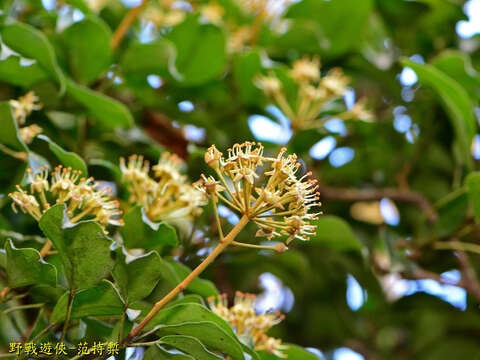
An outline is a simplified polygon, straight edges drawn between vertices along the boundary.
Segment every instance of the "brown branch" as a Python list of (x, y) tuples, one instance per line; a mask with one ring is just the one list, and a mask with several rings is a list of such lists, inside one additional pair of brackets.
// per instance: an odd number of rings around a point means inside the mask
[[(449, 285), (461, 287), (465, 290), (471, 295), (480, 303), (480, 285), (476, 279), (474, 272), (472, 275), (473, 270), (468, 263), (468, 259), (467, 261), (468, 267), (462, 267), (466, 265), (461, 265), (461, 269), (462, 277), (458, 282), (452, 281), (448, 279), (443, 277), (439, 274), (417, 267), (414, 270), (401, 272), (402, 277), (406, 279), (414, 280), (418, 280), (431, 279), (436, 281), (441, 284), (445, 285)], [(463, 253), (459, 258), (459, 262), (464, 262), (465, 258), (462, 256), (466, 253)], [(461, 256), (463, 260), (460, 260)]]
[(471, 267), (468, 255), (463, 251), (456, 251), (457, 258), (462, 276), (462, 279), (464, 283), (464, 287), (471, 295), (475, 297), (478, 302), (480, 302), (480, 284), (478, 281), (477, 276), (473, 268)]
[(138, 6), (129, 10), (129, 11), (122, 20), (118, 27), (116, 29), (112, 37), (111, 42), (111, 46), (113, 50), (120, 44), (128, 30), (132, 24), (147, 5), (149, 1), (147, 0), (143, 0), (141, 4)]
[(186, 159), (188, 155), (187, 147), (188, 145), (188, 141), (185, 137), (181, 129), (177, 128), (172, 125), (172, 119), (162, 113), (145, 110), (145, 116), (144, 129), (147, 134), (155, 140), (166, 147), (176, 154), (184, 159)]
[(348, 201), (346, 202), (360, 201), (379, 200), (386, 197), (397, 201), (415, 204), (425, 213), (429, 221), (432, 222), (436, 221), (438, 216), (433, 206), (422, 194), (405, 189), (390, 188), (370, 189), (359, 189), (334, 187), (330, 187), (319, 183), (318, 188), (323, 199), (331, 200)]

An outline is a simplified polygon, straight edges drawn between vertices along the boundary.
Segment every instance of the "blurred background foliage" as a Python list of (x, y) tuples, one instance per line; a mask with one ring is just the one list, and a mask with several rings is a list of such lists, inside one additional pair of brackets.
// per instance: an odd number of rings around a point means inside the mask
[[(231, 295), (237, 290), (259, 294), (259, 309), (277, 308), (287, 317), (271, 334), (309, 349), (320, 358), (340, 360), (359, 359), (480, 359), (480, 283), (476, 280), (480, 269), (479, 243), (480, 199), (480, 137), (477, 133), (480, 89), (480, 1), (444, 0), (330, 0), (270, 1), (272, 16), (258, 21), (241, 0), (153, 2), (149, 4), (117, 0), (2, 0), (1, 11), (0, 99), (7, 102), (33, 90), (44, 107), (28, 116), (27, 125), (38, 124), (45, 134), (26, 145), (9, 124), (9, 106), (0, 107), (0, 143), (16, 152), (29, 154), (23, 159), (4, 152), (0, 154), (0, 243), (17, 232), (16, 247), (42, 247), (32, 236), (42, 234), (32, 218), (12, 212), (7, 194), (23, 179), (26, 167), (36, 168), (45, 163), (88, 168), (89, 175), (112, 184), (120, 200), (128, 197), (119, 180), (118, 158), (139, 152), (154, 162), (163, 151), (174, 152), (184, 159), (192, 182), (208, 171), (202, 159), (205, 148), (212, 144), (223, 150), (244, 140), (260, 139), (270, 153), (283, 146), (296, 153), (319, 181), (323, 205), (316, 236), (307, 243), (296, 242), (282, 255), (233, 248), (220, 258), (201, 276), (215, 283), (198, 283), (193, 291), (205, 297), (221, 291)], [(280, 78), (292, 63), (306, 55), (320, 55), (322, 74), (338, 66), (352, 79), (342, 106), (350, 107), (363, 97), (376, 118), (372, 123), (334, 118), (313, 129), (291, 129), (289, 119), (277, 109), (254, 83), (257, 76), (274, 70)], [(211, 229), (213, 218), (210, 206), (194, 223), (174, 224), (180, 243), (145, 244), (193, 269), (218, 239)], [(4, 347), (16, 332), (13, 322), (28, 323), (35, 312), (30, 310), (19, 319), (0, 318), (0, 347)], [(116, 47), (110, 46), (113, 34), (129, 10), (140, 5), (141, 12)], [(155, 301), (171, 287), (160, 282), (148, 301)], [(225, 224), (234, 223), (236, 217), (225, 209), (220, 213)], [(253, 229), (241, 233), (242, 240), (254, 237)], [(242, 35), (241, 28), (255, 29), (255, 35)], [(48, 296), (34, 291), (32, 298)]]

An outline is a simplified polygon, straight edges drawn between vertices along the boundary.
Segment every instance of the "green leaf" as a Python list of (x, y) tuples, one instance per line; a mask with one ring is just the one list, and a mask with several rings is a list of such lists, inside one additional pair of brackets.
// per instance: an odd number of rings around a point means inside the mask
[[(280, 351), (285, 354), (289, 360), (320, 360), (317, 356), (301, 347), (297, 345), (291, 344), (283, 344), (288, 346), (288, 349)], [(283, 358), (265, 352), (261, 350), (258, 354), (262, 360), (272, 360), (281, 359)]]
[(451, 122), (456, 134), (456, 138), (460, 147), (461, 155), (464, 162), (468, 169), (472, 169), (473, 165), (471, 153), (471, 146), (476, 130), (476, 123), (473, 111), (473, 105), (467, 92), (458, 82), (441, 71), (431, 65), (425, 64), (421, 64), (405, 59), (401, 62), (406, 66), (412, 68), (417, 74), (420, 82), (432, 88), (439, 96), (445, 106), (447, 112), (449, 113)]
[(18, 127), (17, 122), (13, 116), (12, 108), (8, 102), (3, 102), (5, 103), (0, 103), (0, 119), (2, 119), (2, 131), (0, 131), (0, 143), (11, 147), (17, 151), (23, 151), (27, 152), (28, 148), (23, 141), (18, 132)]
[[(369, 0), (361, 0), (363, 1), (351, 0), (321, 1), (314, 0), (304, 0), (291, 5), (287, 11), (286, 18), (299, 19), (308, 21), (313, 20), (317, 23), (318, 30), (320, 30), (329, 42), (324, 55), (331, 57), (340, 55), (348, 51), (357, 47), (365, 31), (369, 15), (373, 9), (373, 1)], [(297, 23), (302, 25), (302, 22)]]
[[(92, 288), (83, 290), (75, 294), (72, 305), (71, 319), (83, 318), (89, 316), (110, 316), (121, 315), (123, 311), (124, 305), (117, 290), (111, 282), (107, 280), (103, 280), (100, 284)], [(69, 293), (67, 290), (58, 301), (53, 310), (50, 320), (51, 322), (56, 323), (62, 322), (65, 318), (69, 297)]]
[(460, 188), (452, 192), (436, 203), (438, 210), (438, 218), (434, 226), (434, 231), (437, 237), (443, 237), (450, 236), (456, 230), (460, 228), (465, 221), (466, 214), (468, 209), (468, 201), (469, 199), (464, 188)]
[(144, 209), (141, 205), (137, 205), (131, 209), (123, 216), (124, 226), (120, 229), (126, 248), (142, 248), (149, 249), (159, 245), (178, 246), (178, 241), (175, 229), (171, 226), (165, 223), (152, 223), (145, 214)]
[[(195, 280), (193, 280), (186, 290), (201, 295), (202, 297), (217, 296), (219, 293), (215, 286), (211, 281), (203, 279), (197, 277)], [(186, 278), (192, 271), (187, 266), (169, 258), (168, 262), (173, 268), (175, 272), (176, 272), (180, 279)]]
[(37, 62), (26, 66), (20, 63), (21, 57), (12, 55), (4, 60), (0, 61), (0, 81), (9, 83), (18, 86), (29, 88), (33, 85), (39, 82), (49, 78), (49, 76)]
[(195, 360), (194, 358), (189, 355), (181, 354), (172, 354), (158, 345), (154, 345), (149, 347), (145, 354), (143, 358), (143, 360)]
[(119, 127), (131, 127), (134, 122), (132, 115), (126, 106), (120, 102), (105, 95), (75, 83), (71, 80), (67, 78), (67, 91), (73, 98), (89, 110), (91, 116), (98, 120), (104, 127), (112, 129)]
[(183, 297), (169, 303), (165, 308), (181, 304), (188, 304), (192, 303), (201, 305), (205, 305), (202, 297), (198, 295), (194, 294), (184, 295)]
[(111, 162), (107, 160), (101, 159), (93, 159), (89, 160), (89, 165), (92, 166), (96, 166), (101, 167), (107, 170), (112, 174), (116, 181), (121, 182), (122, 177), (122, 173), (119, 167)]
[(51, 73), (56, 78), (60, 85), (60, 92), (61, 96), (65, 92), (66, 84), (65, 78), (57, 62), (53, 48), (46, 37), (42, 32), (31, 26), (23, 23), (13, 23), (2, 28), (1, 33), (2, 41), (11, 49), (28, 58), (36, 60), (43, 68)]
[(362, 246), (358, 239), (355, 236), (349, 224), (339, 217), (328, 215), (324, 215), (312, 223), (317, 226), (316, 231), (316, 235), (311, 237), (310, 242), (313, 245), (323, 245), (338, 251), (361, 250)]
[(40, 135), (36, 138), (46, 141), (49, 145), (50, 150), (54, 153), (58, 160), (66, 167), (70, 167), (75, 170), (80, 170), (83, 176), (88, 177), (88, 172), (87, 167), (85, 163), (82, 158), (75, 153), (71, 152), (65, 150), (45, 135)]
[(13, 288), (31, 285), (39, 285), (43, 284), (52, 286), (56, 286), (57, 278), (57, 273), (54, 266), (45, 262), (41, 257), (39, 252), (35, 249), (31, 248), (16, 249), (11, 240), (8, 240), (5, 245), (6, 255), (6, 260), (7, 264), (6, 269), (7, 277), (9, 286)]
[(467, 176), (465, 181), (467, 188), (469, 199), (469, 201), (472, 206), (474, 214), (475, 222), (478, 223), (480, 222), (480, 172), (473, 172)]
[(117, 261), (112, 272), (114, 280), (119, 288), (121, 294), (127, 304), (131, 304), (146, 297), (151, 293), (162, 276), (162, 267), (161, 262), (162, 260), (157, 252), (153, 251), (128, 263), (125, 263), (126, 256), (120, 247), (117, 252)]
[(207, 350), (203, 344), (200, 341), (193, 337), (188, 336), (176, 335), (169, 335), (161, 338), (162, 343), (173, 347), (193, 356), (197, 360), (207, 360), (224, 359), (218, 356)]
[(157, 331), (158, 336), (175, 335), (180, 335), (191, 336), (196, 338), (209, 348), (219, 351), (228, 355), (234, 360), (244, 360), (243, 351), (238, 342), (215, 323), (207, 321), (195, 322), (172, 325), (161, 326)]
[(89, 288), (97, 284), (110, 273), (113, 267), (113, 261), (111, 257), (110, 250), (111, 240), (106, 237), (102, 228), (96, 222), (90, 221), (83, 221), (73, 226), (69, 223), (65, 204), (60, 203), (55, 205), (45, 212), (40, 220), (39, 225), (44, 234), (50, 239), (61, 257), (67, 280), (71, 289), (78, 290)]
[(174, 27), (168, 38), (174, 43), (176, 50), (176, 55), (174, 66), (170, 66), (170, 71), (174, 78), (181, 83), (188, 86), (194, 86), (203, 84), (221, 75), (226, 63), (226, 40), (223, 31), (217, 26), (210, 24), (200, 24), (195, 16), (188, 18), (182, 23)]
[(169, 61), (175, 57), (175, 49), (173, 45), (169, 40), (163, 39), (158, 39), (149, 43), (134, 43), (125, 51), (121, 60), (121, 65), (123, 72), (141, 74), (144, 76), (151, 74), (160, 74), (167, 73)]
[(74, 78), (81, 83), (85, 84), (89, 84), (97, 78), (110, 65), (111, 57), (111, 48), (110, 44), (111, 36), (111, 32), (107, 25), (98, 17), (91, 15), (82, 20), (73, 24), (64, 30), (63, 35), (67, 51), (70, 68)]
[(480, 83), (480, 75), (473, 67), (469, 55), (460, 51), (448, 50), (442, 53), (433, 59), (432, 64), (434, 66), (438, 69), (452, 78), (465, 88), (474, 102), (479, 98)]
[(199, 322), (206, 321), (213, 322), (231, 336), (235, 339), (235, 335), (230, 325), (223, 319), (202, 305), (193, 303), (185, 303), (167, 307), (159, 311), (159, 313), (146, 325), (145, 330), (149, 330), (159, 325), (175, 325), (187, 322)]
[(248, 104), (258, 104), (259, 100), (262, 99), (262, 93), (260, 89), (254, 85), (254, 78), (259, 75), (262, 68), (260, 55), (258, 51), (251, 51), (247, 53), (239, 55), (234, 64), (234, 74), (236, 83), (237, 83), (239, 95), (241, 99)]

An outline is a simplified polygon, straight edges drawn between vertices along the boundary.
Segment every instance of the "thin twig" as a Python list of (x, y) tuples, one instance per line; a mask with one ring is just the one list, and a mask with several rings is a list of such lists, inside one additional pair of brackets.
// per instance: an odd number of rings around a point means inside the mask
[(480, 302), (480, 284), (477, 277), (475, 271), (470, 264), (469, 258), (467, 254), (463, 251), (460, 250), (456, 252), (457, 256), (457, 260), (459, 264), (460, 270), (462, 274), (462, 278), (465, 285), (465, 289), (473, 296), (475, 297), (478, 302)]
[(334, 187), (319, 184), (318, 189), (324, 199), (346, 201), (360, 201), (379, 200), (383, 198), (389, 198), (396, 201), (412, 203), (417, 205), (426, 215), (430, 222), (435, 222), (438, 216), (436, 211), (430, 202), (421, 194), (413, 191), (394, 188), (359, 189)]
[(131, 9), (122, 20), (118, 27), (116, 29), (112, 37), (111, 44), (112, 49), (116, 49), (121, 42), (132, 24), (147, 5), (149, 1), (147, 0), (143, 0), (141, 4), (136, 7)]

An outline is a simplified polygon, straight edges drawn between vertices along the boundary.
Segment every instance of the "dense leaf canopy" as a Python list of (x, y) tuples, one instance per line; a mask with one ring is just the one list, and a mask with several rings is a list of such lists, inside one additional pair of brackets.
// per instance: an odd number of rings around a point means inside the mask
[[(144, 359), (291, 359), (444, 360), (473, 360), (480, 355), (480, 164), (480, 104), (480, 1), (428, 0), (140, 0), (3, 0), (0, 7), (0, 358), (16, 356), (12, 343), (23, 344), (18, 359), (27, 359), (27, 343), (65, 343), (72, 348), (59, 358), (76, 358), (81, 343), (121, 343), (116, 359), (127, 359), (133, 350)], [(121, 341), (151, 314), (152, 307), (178, 285), (179, 289), (127, 344), (136, 344), (126, 350)], [(181, 283), (203, 260), (210, 265), (190, 283)], [(275, 165), (296, 168), (283, 178)], [(255, 315), (251, 296), (237, 292), (257, 294)], [(318, 203), (313, 187), (319, 187), (321, 207)], [(257, 172), (259, 164), (271, 172)]]

